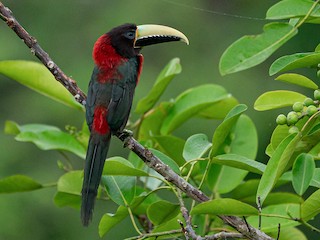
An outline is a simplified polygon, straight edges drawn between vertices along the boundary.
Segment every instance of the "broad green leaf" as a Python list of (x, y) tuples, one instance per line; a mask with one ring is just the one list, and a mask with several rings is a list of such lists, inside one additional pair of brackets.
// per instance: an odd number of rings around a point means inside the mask
[(293, 187), (296, 193), (302, 196), (309, 186), (313, 177), (315, 168), (315, 163), (313, 158), (311, 154), (301, 153), (296, 159), (293, 166), (292, 171), (292, 181)]
[[(271, 20), (278, 19), (286, 19), (293, 18), (302, 17), (309, 13), (310, 9), (312, 8), (315, 3), (314, 1), (310, 0), (283, 0), (270, 7), (268, 11), (267, 10), (266, 18)], [(316, 6), (310, 14), (310, 17), (314, 17), (319, 18), (320, 16), (320, 6), (316, 4)]]
[(81, 195), (82, 183), (83, 175), (83, 171), (71, 171), (66, 173), (60, 177), (57, 184), (57, 188), (58, 192), (62, 192), (79, 196)]
[(283, 56), (274, 61), (270, 67), (269, 71), (269, 75), (271, 76), (277, 73), (281, 72), (288, 71), (299, 68), (310, 67), (317, 66), (320, 61), (320, 53), (318, 52), (312, 52), (308, 53), (296, 53), (291, 55)]
[(86, 149), (76, 138), (76, 137), (60, 130), (59, 128), (52, 126), (41, 124), (35, 124), (19, 125), (16, 123), (11, 121), (7, 121), (5, 129), (6, 133), (13, 134), (17, 134), (15, 138), (17, 141), (26, 142), (31, 142), (35, 144), (39, 148), (43, 150), (63, 150), (71, 152), (84, 159), (86, 153)]
[(296, 102), (303, 102), (306, 97), (306, 96), (296, 92), (285, 90), (275, 90), (277, 91), (272, 91), (266, 92), (259, 96), (257, 100), (255, 101), (254, 105), (254, 109), (258, 111), (262, 111), (280, 108), (284, 107), (291, 106)]
[[(157, 192), (147, 193), (145, 192), (145, 188), (144, 188), (137, 186), (136, 187), (136, 195), (138, 195), (138, 196), (134, 198), (134, 199), (130, 205), (130, 207), (132, 211), (135, 215), (146, 215), (148, 207), (155, 202), (156, 202), (162, 199), (155, 193)], [(141, 194), (138, 193), (141, 192)]]
[(244, 203), (237, 200), (226, 198), (219, 198), (221, 199), (216, 199), (201, 203), (194, 207), (191, 212), (192, 215), (199, 214), (207, 214), (222, 215), (226, 215), (245, 216), (258, 215), (258, 210), (250, 205)]
[(185, 142), (185, 140), (171, 135), (167, 135), (165, 136), (154, 136), (153, 138), (157, 143), (159, 146), (158, 148), (169, 157), (175, 161), (179, 166), (182, 166), (185, 162), (184, 157), (183, 159), (182, 153)]
[(251, 179), (242, 183), (236, 188), (231, 192), (229, 193), (232, 198), (243, 201), (245, 198), (252, 196), (256, 194), (259, 183), (259, 180), (257, 179)]
[(310, 185), (315, 187), (320, 188), (320, 168), (316, 168), (314, 172), (313, 178), (312, 179)]
[(278, 146), (282, 141), (284, 139), (289, 135), (289, 127), (286, 125), (277, 125), (272, 134), (271, 139), (271, 144), (273, 149), (276, 149)]
[(161, 130), (161, 135), (166, 135), (170, 133), (181, 125), (186, 121), (200, 112), (209, 107), (213, 104), (219, 101), (228, 97), (228, 94), (224, 88), (218, 85), (209, 84), (207, 85), (202, 85), (198, 87), (187, 90), (177, 97), (168, 115), (164, 120)]
[(145, 172), (139, 169), (134, 168), (134, 167), (130, 162), (125, 159), (121, 157), (111, 157), (113, 158), (108, 158), (105, 163), (103, 171), (103, 175), (113, 175), (132, 176), (148, 176), (148, 173)]
[(149, 149), (154, 155), (158, 157), (161, 161), (167, 165), (174, 171), (178, 174), (181, 174), (179, 167), (176, 162), (169, 157), (163, 153), (157, 150), (153, 149)]
[(130, 204), (134, 197), (135, 193), (136, 179), (135, 177), (127, 176), (109, 176), (103, 175), (101, 181), (102, 183), (105, 187), (108, 195), (116, 204), (124, 206)]
[(238, 100), (235, 98), (230, 94), (229, 94), (227, 98), (223, 99), (222, 100), (212, 104), (211, 106), (207, 108), (200, 112), (199, 112), (198, 116), (201, 117), (212, 119), (221, 119), (225, 118), (228, 112), (234, 107), (239, 104)]
[(219, 155), (213, 158), (213, 163), (215, 163), (227, 166), (236, 168), (259, 174), (261, 174), (265, 171), (266, 165), (264, 165), (264, 164), (237, 154), (222, 154), (224, 155)]
[(244, 36), (229, 46), (223, 54), (220, 60), (219, 67), (220, 73), (224, 75), (236, 72), (250, 68), (259, 64), (265, 60), (274, 52), (281, 46), (294, 36), (298, 31), (291, 25), (287, 23), (269, 23), (264, 26), (263, 33), (259, 35)]
[[(275, 192), (269, 194), (264, 203), (265, 206), (272, 205), (282, 204), (289, 203), (294, 203), (299, 204), (303, 203), (303, 199), (299, 196), (295, 194), (287, 192)], [(253, 204), (255, 203), (253, 202), (252, 202)]]
[[(166, 231), (175, 230), (181, 228), (181, 226), (178, 221), (182, 221), (185, 226), (185, 223), (181, 214), (179, 214), (179, 215), (167, 221), (166, 221), (159, 225), (154, 227), (154, 228), (152, 231), (152, 233), (157, 233)], [(168, 239), (168, 236), (156, 236), (158, 237), (148, 238), (151, 240), (155, 240)], [(182, 236), (182, 233), (178, 233), (176, 234), (170, 234), (169, 237), (171, 239), (175, 239), (175, 237), (180, 236)]]
[(212, 149), (210, 154), (210, 158), (213, 158), (218, 152), (221, 146), (223, 145), (231, 130), (234, 126), (242, 113), (247, 110), (247, 106), (243, 104), (238, 104), (240, 105), (235, 106), (228, 114), (223, 121), (216, 129), (213, 136), (212, 141)]
[(262, 204), (276, 183), (277, 181), (284, 171), (301, 137), (297, 134), (291, 134), (284, 139), (275, 150), (274, 154), (272, 156), (269, 160), (266, 168), (261, 178), (259, 186), (257, 192), (257, 197), (260, 197), (261, 203)]
[(31, 191), (39, 189), (43, 187), (42, 185), (31, 178), (27, 176), (21, 175), (14, 175), (0, 179), (0, 193), (9, 193), (22, 192)]
[[(261, 218), (262, 226), (261, 230), (265, 232), (274, 232), (278, 230), (278, 224), (280, 224), (282, 229), (289, 227), (293, 227), (301, 224), (299, 222), (294, 220), (295, 219), (289, 219), (292, 218), (290, 217), (299, 219), (300, 217), (299, 213), (300, 211), (300, 204), (278, 204), (276, 205), (267, 206), (263, 208), (262, 209), (262, 214), (273, 215), (275, 216), (262, 216)], [(248, 223), (252, 225), (253, 227), (257, 228), (259, 224), (259, 217), (257, 216), (249, 216), (247, 219)], [(280, 217), (275, 217), (278, 216)]]
[(161, 135), (160, 132), (163, 122), (168, 115), (173, 105), (173, 103), (165, 102), (161, 102), (160, 104), (151, 111), (144, 115), (143, 121), (142, 121), (139, 129), (138, 136), (139, 141), (146, 141), (151, 139), (152, 137)]
[(167, 201), (162, 200), (152, 203), (147, 210), (147, 215), (149, 220), (155, 225), (159, 225), (170, 220), (178, 215), (180, 211), (180, 206), (177, 204), (173, 204)]
[(99, 226), (99, 236), (102, 237), (107, 233), (115, 226), (119, 223), (123, 221), (128, 215), (128, 211), (126, 207), (122, 206), (119, 206), (115, 214), (107, 213), (103, 215), (100, 221)]
[(317, 84), (316, 84), (310, 79), (302, 75), (294, 73), (287, 73), (285, 74), (280, 75), (274, 80), (277, 80), (293, 84), (308, 88), (313, 89), (315, 89), (314, 90), (319, 88)]
[[(286, 228), (282, 228), (281, 226), (280, 236), (279, 240), (308, 240), (306, 236), (305, 236), (303, 232), (298, 229), (294, 227)], [(278, 231), (268, 235), (270, 235), (272, 238), (273, 236), (275, 240), (276, 239), (278, 234)]]
[(65, 206), (71, 207), (78, 210), (79, 209), (80, 209), (81, 204), (81, 200), (80, 196), (75, 195), (73, 194), (62, 192), (57, 192), (54, 197), (54, 202), (57, 207), (67, 207)]
[(161, 96), (166, 88), (174, 77), (181, 72), (181, 70), (180, 59), (176, 58), (174, 58), (169, 62), (161, 72), (158, 77), (154, 85), (146, 97), (142, 98), (138, 103), (135, 111), (138, 113), (144, 113), (148, 111), (154, 106)]
[(76, 102), (72, 95), (56, 80), (46, 67), (41, 64), (36, 62), (26, 61), (0, 61), (0, 73), (42, 94), (68, 106), (81, 110), (83, 110), (83, 106)]
[[(231, 130), (229, 136), (226, 140), (226, 144), (223, 148), (224, 152), (232, 154), (241, 155), (247, 158), (253, 159), (256, 157), (258, 146), (258, 142), (257, 133), (254, 125), (251, 119), (247, 116), (243, 114), (239, 118), (235, 125)], [(218, 173), (214, 174), (218, 176), (217, 179), (208, 177), (208, 182), (211, 187), (214, 186), (215, 191), (221, 193), (225, 193), (229, 192), (238, 186), (243, 180), (248, 173), (248, 171), (232, 166), (223, 165)], [(217, 166), (215, 163), (210, 169), (211, 170)], [(209, 170), (209, 177), (212, 174)], [(217, 168), (213, 171), (216, 172)]]
[(188, 138), (185, 144), (183, 151), (183, 156), (186, 161), (189, 161), (194, 159), (201, 158), (204, 154), (208, 152), (212, 145), (212, 143), (208, 141), (208, 137), (204, 134), (195, 134)]
[(307, 222), (308, 221), (320, 213), (320, 189), (319, 189), (313, 193), (313, 194), (309, 196), (301, 206), (301, 219)]

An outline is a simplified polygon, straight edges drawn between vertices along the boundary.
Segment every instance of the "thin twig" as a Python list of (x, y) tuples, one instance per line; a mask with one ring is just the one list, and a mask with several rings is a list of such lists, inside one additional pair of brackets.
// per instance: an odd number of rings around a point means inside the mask
[(189, 235), (192, 239), (201, 239), (201, 237), (196, 234), (192, 226), (191, 218), (182, 198), (181, 192), (179, 189), (175, 192), (177, 192), (177, 197), (179, 201), (180, 206), (180, 210), (185, 221), (186, 225), (185, 229), (185, 233), (186, 239)]
[[(74, 96), (77, 101), (83, 105), (86, 103), (86, 96), (78, 86), (74, 80), (66, 76), (64, 72), (59, 68), (44, 50), (40, 47), (35, 38), (30, 35), (19, 23), (13, 15), (10, 9), (6, 7), (0, 2), (0, 18), (5, 21), (8, 26), (16, 33), (31, 50), (31, 51), (49, 70), (58, 81)], [(166, 179), (188, 195), (191, 198), (199, 202), (204, 202), (210, 199), (201, 191), (194, 187), (173, 171), (170, 167), (166, 165), (158, 158), (152, 154), (149, 150), (145, 148), (132, 137), (130, 137), (119, 134), (117, 136), (121, 141), (126, 142), (127, 147), (138, 155), (148, 166), (156, 171)], [(234, 228), (245, 237), (249, 239), (271, 240), (272, 238), (259, 230), (247, 225), (243, 220), (237, 217), (220, 215), (219, 217), (227, 224)]]

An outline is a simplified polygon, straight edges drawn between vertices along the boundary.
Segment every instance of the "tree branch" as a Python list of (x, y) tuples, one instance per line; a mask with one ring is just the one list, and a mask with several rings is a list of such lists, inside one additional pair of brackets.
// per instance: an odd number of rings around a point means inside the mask
[[(77, 101), (83, 105), (86, 103), (86, 96), (81, 89), (77, 86), (76, 81), (66, 76), (63, 71), (59, 68), (49, 56), (41, 47), (37, 42), (37, 40), (28, 33), (20, 24), (13, 15), (10, 9), (6, 7), (0, 1), (0, 17), (23, 41), (31, 50), (32, 53), (45, 65), (55, 78), (58, 81), (73, 95)], [(198, 202), (204, 202), (210, 199), (202, 192), (194, 187), (173, 171), (170, 167), (166, 165), (158, 158), (152, 154), (149, 150), (145, 148), (132, 137), (124, 134), (118, 134), (117, 136), (121, 141), (125, 142), (127, 147), (138, 155), (148, 166), (156, 171), (165, 178), (165, 179), (173, 184), (190, 197)], [(224, 222), (237, 230), (243, 236), (249, 239), (264, 240), (271, 240), (272, 238), (259, 230), (248, 225), (240, 218), (232, 216), (218, 215)]]
[(32, 54), (36, 56), (47, 68), (53, 75), (57, 81), (59, 81), (75, 98), (80, 104), (85, 105), (86, 101), (86, 96), (81, 89), (77, 86), (76, 81), (65, 75), (65, 74), (49, 56), (41, 47), (37, 42), (36, 38), (30, 35), (20, 24), (13, 15), (11, 10), (3, 5), (0, 1), (0, 18), (5, 21), (9, 28), (11, 28), (23, 41), (30, 49)]

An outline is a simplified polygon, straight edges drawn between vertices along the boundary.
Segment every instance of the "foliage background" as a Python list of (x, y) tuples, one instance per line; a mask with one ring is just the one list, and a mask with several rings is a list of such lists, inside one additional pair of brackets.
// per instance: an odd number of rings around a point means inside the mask
[[(248, 114), (255, 122), (259, 135), (259, 161), (265, 162), (266, 157), (264, 151), (275, 125), (274, 120), (278, 112), (255, 112), (252, 106), (255, 99), (265, 91), (276, 89), (287, 89), (288, 85), (273, 81), (268, 75), (268, 69), (273, 60), (282, 55), (296, 52), (312, 51), (318, 43), (320, 31), (314, 31), (315, 26), (303, 26), (298, 35), (278, 51), (265, 63), (248, 71), (221, 77), (218, 70), (219, 59), (224, 50), (234, 41), (245, 34), (259, 34), (266, 21), (253, 19), (254, 17), (263, 18), (267, 9), (277, 1), (270, 0), (264, 1), (238, 0), (221, 1), (217, 0), (142, 0), (136, 1), (124, 0), (114, 1), (91, 0), (65, 1), (18, 0), (14, 1), (3, 1), (13, 12), (22, 25), (35, 37), (41, 45), (64, 71), (78, 81), (79, 86), (86, 91), (93, 65), (91, 58), (92, 47), (97, 37), (106, 32), (111, 28), (126, 22), (133, 22), (138, 24), (155, 23), (172, 26), (184, 32), (190, 40), (190, 46), (186, 47), (182, 44), (164, 44), (154, 47), (150, 47), (143, 50), (145, 58), (144, 70), (135, 97), (135, 103), (149, 90), (162, 67), (173, 57), (180, 57), (183, 71), (172, 83), (164, 98), (171, 99), (186, 89), (205, 83), (214, 83), (222, 85), (241, 102), (249, 106)], [(0, 196), (0, 239), (12, 240), (17, 239), (98, 239), (97, 226), (100, 218), (105, 211), (111, 211), (115, 206), (97, 203), (93, 224), (88, 228), (82, 228), (78, 212), (70, 208), (58, 208), (53, 204), (54, 187), (38, 191)], [(13, 120), (20, 124), (33, 123), (40, 123), (56, 125), (63, 129), (68, 123), (80, 128), (84, 120), (84, 114), (66, 107), (32, 91), (0, 75), (0, 92), (2, 100), (0, 104), (0, 126), (3, 127), (6, 120)], [(55, 182), (61, 174), (56, 162), (64, 157), (56, 152), (43, 152), (31, 144), (16, 142), (12, 136), (4, 135), (1, 130), (0, 139), (1, 152), (0, 157), (0, 178), (19, 173), (28, 175), (43, 183)], [(0, 23), (0, 60), (35, 60), (35, 58), (21, 41), (4, 23)], [(185, 138), (195, 133), (201, 132), (211, 136), (217, 123), (207, 120), (193, 119), (175, 132), (178, 136)], [(120, 142), (114, 138), (109, 155), (126, 155), (128, 151), (122, 149)], [(106, 236), (112, 239), (122, 239), (129, 234), (121, 226)], [(79, 170), (83, 167), (83, 163), (74, 157), (72, 161)], [(214, 12), (253, 17), (250, 19), (218, 14)], [(304, 92), (307, 95), (312, 95), (312, 90)]]

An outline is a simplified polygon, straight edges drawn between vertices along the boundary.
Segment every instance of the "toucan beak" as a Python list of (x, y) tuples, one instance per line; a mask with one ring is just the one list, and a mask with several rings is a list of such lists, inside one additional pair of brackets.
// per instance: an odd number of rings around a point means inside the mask
[(135, 44), (134, 42), (134, 47), (138, 48), (141, 47), (159, 43), (175, 41), (180, 41), (184, 42), (188, 45), (189, 45), (189, 41), (187, 37), (181, 32), (173, 28), (167, 26), (150, 24), (145, 24), (147, 25), (141, 25), (137, 26)]

